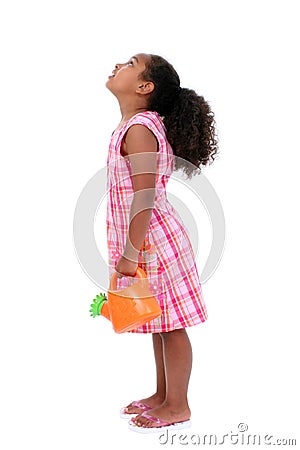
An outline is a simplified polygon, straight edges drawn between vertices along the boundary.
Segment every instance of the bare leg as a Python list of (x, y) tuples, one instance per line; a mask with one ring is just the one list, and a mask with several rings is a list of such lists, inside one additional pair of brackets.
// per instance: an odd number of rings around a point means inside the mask
[[(165, 399), (166, 395), (166, 383), (164, 362), (163, 351), (163, 343), (161, 335), (158, 333), (152, 333), (153, 347), (156, 366), (156, 376), (157, 388), (155, 394), (147, 398), (143, 399), (140, 401), (150, 406), (155, 407), (163, 403)], [(126, 413), (135, 413), (137, 414), (142, 412), (142, 410), (136, 407), (132, 407), (130, 403), (127, 407)]]
[(156, 374), (157, 390), (155, 396), (160, 400), (159, 405), (165, 400), (166, 394), (166, 380), (165, 371), (164, 356), (163, 341), (161, 335), (158, 333), (154, 333), (152, 336), (156, 367)]
[[(162, 333), (164, 361), (165, 365), (166, 383), (166, 394), (165, 401), (148, 412), (153, 416), (171, 422), (184, 421), (190, 419), (190, 411), (188, 403), (187, 394), (192, 365), (192, 348), (187, 334), (185, 329), (179, 329), (166, 333)], [(139, 425), (150, 426), (154, 424), (139, 414), (133, 421)]]

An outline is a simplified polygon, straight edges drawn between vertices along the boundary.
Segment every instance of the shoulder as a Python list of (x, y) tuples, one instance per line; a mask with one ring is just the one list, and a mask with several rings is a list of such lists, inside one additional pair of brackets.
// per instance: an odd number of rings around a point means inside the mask
[(131, 118), (128, 122), (126, 127), (124, 136), (133, 135), (137, 138), (144, 136), (144, 137), (153, 135), (160, 144), (165, 140), (165, 127), (162, 119), (159, 114), (155, 111), (146, 111), (137, 114)]
[(145, 151), (157, 151), (158, 147), (158, 141), (156, 136), (145, 124), (135, 123), (129, 127), (124, 135), (122, 145), (122, 149), (123, 153), (128, 154), (137, 153)]
[[(152, 149), (154, 152), (154, 145), (157, 151), (166, 145), (166, 131), (162, 119), (158, 113), (154, 111), (146, 111), (144, 112), (138, 113), (130, 119), (123, 128), (119, 136), (118, 143), (119, 141), (121, 155), (125, 157), (128, 153), (128, 141), (131, 148), (132, 152), (139, 151), (134, 149), (138, 146), (140, 153), (141, 149), (152, 145)], [(152, 151), (149, 149), (145, 151)]]
[(155, 111), (146, 111), (139, 113), (134, 116), (128, 121), (126, 129), (138, 124), (144, 126), (149, 129), (154, 133), (159, 132), (161, 132), (164, 127), (164, 125), (162, 119), (159, 114)]

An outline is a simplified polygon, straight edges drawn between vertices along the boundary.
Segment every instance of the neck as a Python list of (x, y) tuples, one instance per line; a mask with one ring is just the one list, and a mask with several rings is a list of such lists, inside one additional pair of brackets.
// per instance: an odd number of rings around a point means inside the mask
[(146, 106), (144, 105), (139, 105), (127, 103), (124, 104), (122, 101), (122, 104), (119, 100), (120, 109), (122, 117), (121, 122), (124, 122), (128, 120), (135, 115), (140, 112), (143, 112), (148, 110)]

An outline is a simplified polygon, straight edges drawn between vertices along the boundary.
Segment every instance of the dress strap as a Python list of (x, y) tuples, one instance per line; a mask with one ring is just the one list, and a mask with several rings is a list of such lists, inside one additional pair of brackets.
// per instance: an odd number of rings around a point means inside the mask
[(120, 133), (118, 141), (120, 145), (124, 136), (127, 132), (130, 127), (137, 124), (145, 126), (154, 134), (157, 139), (159, 146), (159, 150), (166, 141), (166, 136), (165, 132), (166, 130), (162, 120), (158, 113), (154, 111), (145, 111), (137, 114), (127, 121)]

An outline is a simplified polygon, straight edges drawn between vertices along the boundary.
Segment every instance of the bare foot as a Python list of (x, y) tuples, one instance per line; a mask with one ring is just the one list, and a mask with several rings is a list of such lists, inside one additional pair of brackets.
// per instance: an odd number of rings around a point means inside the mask
[[(157, 407), (163, 403), (164, 399), (160, 398), (162, 397), (155, 394), (152, 396), (140, 400), (138, 401), (154, 408)], [(144, 410), (135, 406), (134, 405), (133, 407), (131, 402), (129, 405), (124, 408), (124, 412), (128, 414), (141, 414)]]
[[(174, 423), (181, 422), (189, 420), (191, 416), (191, 412), (188, 406), (184, 406), (181, 408), (176, 408), (176, 409), (169, 405), (164, 403), (159, 406), (155, 407), (147, 412), (147, 414), (165, 421)], [(139, 415), (131, 419), (131, 421), (138, 426), (149, 427), (153, 427), (158, 426), (154, 422), (142, 416), (142, 412)]]

